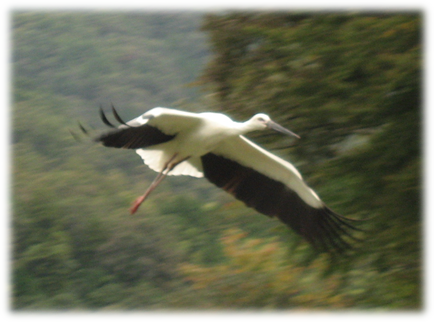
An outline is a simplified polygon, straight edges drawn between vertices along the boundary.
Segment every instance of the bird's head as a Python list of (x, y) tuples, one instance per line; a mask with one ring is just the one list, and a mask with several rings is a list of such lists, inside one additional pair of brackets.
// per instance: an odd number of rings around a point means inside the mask
[(291, 131), (287, 129), (275, 122), (271, 120), (271, 118), (267, 115), (263, 113), (260, 113), (255, 115), (251, 118), (249, 122), (255, 130), (260, 130), (271, 129), (287, 135), (297, 137), (295, 138), (300, 138), (300, 136)]

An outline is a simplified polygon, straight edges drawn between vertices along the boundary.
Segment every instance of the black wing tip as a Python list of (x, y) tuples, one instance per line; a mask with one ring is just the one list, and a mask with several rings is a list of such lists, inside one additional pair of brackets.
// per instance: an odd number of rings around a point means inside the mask
[[(164, 143), (173, 139), (176, 135), (167, 135), (155, 127), (145, 124), (137, 124), (131, 125), (125, 122), (120, 116), (113, 104), (111, 102), (111, 108), (114, 119), (121, 124), (119, 127), (115, 126), (108, 118), (101, 103), (99, 107), (99, 115), (103, 123), (111, 129), (96, 136), (92, 135), (91, 140), (96, 143), (100, 143), (104, 146), (109, 147), (131, 149), (137, 149), (159, 144)], [(91, 136), (89, 131), (78, 121), (78, 127), (82, 133), (87, 136)], [(69, 130), (74, 139), (80, 142), (80, 138), (75, 131)], [(150, 114), (149, 119), (154, 118)]]
[(68, 130), (73, 138), (74, 138), (74, 140), (80, 143), (83, 141), (81, 139), (73, 130), (69, 129)]
[(357, 245), (364, 240), (353, 235), (365, 231), (354, 226), (352, 219), (339, 215), (325, 205), (319, 208), (316, 208), (305, 205), (305, 207), (299, 209), (298, 216), (299, 220), (294, 224), (292, 216), (277, 216), (281, 221), (294, 230), (310, 244), (319, 253), (328, 253), (332, 256), (344, 256), (349, 255), (357, 249)]
[(101, 105), (100, 106), (99, 110), (101, 121), (102, 119), (103, 123), (109, 127), (114, 128), (116, 128), (108, 119), (105, 114), (103, 109)]
[(349, 255), (357, 251), (358, 246), (363, 240), (354, 236), (354, 232), (363, 232), (364, 230), (354, 226), (353, 222), (359, 222), (359, 220), (349, 218), (339, 215), (328, 207), (324, 205), (324, 207), (319, 210), (318, 225), (318, 234), (310, 241), (313, 246), (322, 252), (330, 253), (332, 256), (337, 255)]
[[(120, 116), (113, 104), (114, 103), (110, 103), (111, 109), (113, 116), (117, 122), (118, 122), (122, 125), (129, 127), (133, 127), (130, 125), (126, 123)], [(107, 117), (101, 104), (100, 105), (99, 111), (100, 115), (101, 120), (102, 118), (103, 123), (112, 128), (118, 128), (110, 122)]]
[(80, 129), (84, 134), (88, 135), (89, 133), (87, 129), (79, 122), (78, 121), (78, 125)]
[(80, 130), (80, 131), (78, 134), (74, 131), (70, 129), (68, 129), (69, 132), (72, 136), (77, 142), (82, 143), (83, 141), (82, 137), (80, 136), (80, 132), (83, 134), (88, 137), (90, 136), (90, 131), (83, 126), (79, 121), (77, 121), (78, 127)]
[(131, 126), (129, 125), (120, 117), (113, 104), (114, 103), (111, 103), (111, 107), (113, 115), (115, 118), (119, 123), (129, 127)]

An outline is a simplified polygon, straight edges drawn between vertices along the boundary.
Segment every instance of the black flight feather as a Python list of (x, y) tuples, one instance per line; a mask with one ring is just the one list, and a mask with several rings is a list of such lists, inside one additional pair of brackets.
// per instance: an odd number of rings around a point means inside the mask
[(320, 208), (315, 208), (307, 204), (293, 191), (284, 184), (268, 177), (251, 168), (243, 166), (236, 162), (212, 153), (209, 153), (201, 157), (204, 175), (210, 182), (230, 193), (236, 198), (244, 202), (247, 206), (255, 209), (259, 212), (271, 217), (276, 217), (298, 233), (319, 250), (323, 251), (343, 253), (352, 248), (344, 236), (354, 239), (350, 231), (359, 230), (347, 222), (347, 218), (340, 216), (324, 205)]

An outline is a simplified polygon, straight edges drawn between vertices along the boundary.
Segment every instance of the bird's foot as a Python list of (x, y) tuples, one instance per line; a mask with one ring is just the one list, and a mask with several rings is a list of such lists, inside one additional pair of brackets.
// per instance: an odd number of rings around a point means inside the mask
[(139, 197), (134, 201), (134, 202), (131, 208), (130, 209), (130, 214), (133, 215), (138, 209), (145, 199), (146, 197), (147, 196), (143, 195)]

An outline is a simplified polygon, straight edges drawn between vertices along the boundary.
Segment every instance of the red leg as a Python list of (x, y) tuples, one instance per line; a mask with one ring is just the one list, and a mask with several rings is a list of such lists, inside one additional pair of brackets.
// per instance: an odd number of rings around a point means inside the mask
[(165, 164), (163, 168), (142, 196), (138, 197), (134, 202), (131, 208), (130, 209), (130, 213), (133, 214), (137, 211), (140, 206), (146, 199), (150, 194), (160, 183), (174, 167), (186, 159), (181, 160), (181, 161), (171, 165), (169, 164), (176, 158), (177, 154), (176, 152)]

